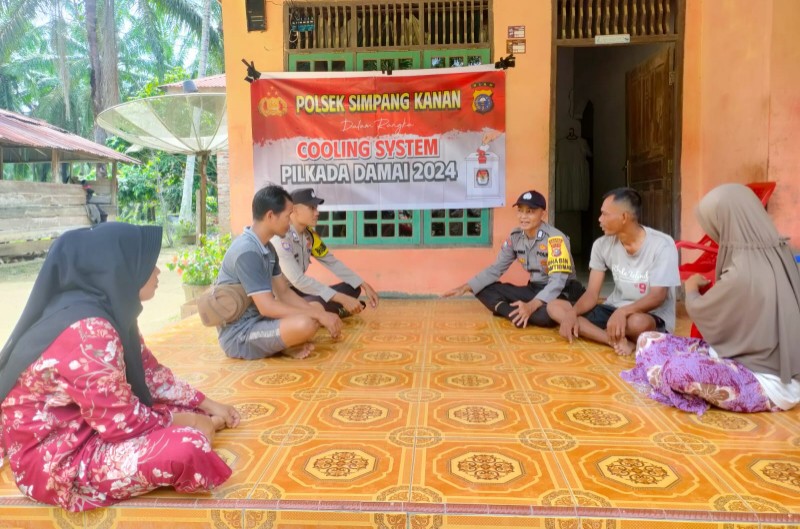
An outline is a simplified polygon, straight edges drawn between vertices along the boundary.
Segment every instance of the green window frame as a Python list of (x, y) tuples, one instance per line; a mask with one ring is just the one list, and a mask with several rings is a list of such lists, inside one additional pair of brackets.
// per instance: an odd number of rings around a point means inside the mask
[(451, 67), (472, 66), (490, 63), (490, 51), (487, 49), (479, 49), (459, 49), (459, 50), (445, 49), (423, 50), (423, 68), (444, 68)]
[(396, 70), (420, 69), (420, 55), (418, 51), (393, 51), (391, 52), (365, 52), (356, 54), (356, 67), (357, 71), (385, 71), (389, 67), (392, 71)]
[(315, 229), (319, 234), (328, 243), (334, 242), (337, 245), (355, 245), (355, 228), (354, 230), (355, 219), (352, 212), (340, 211), (320, 211), (317, 225)]
[(428, 245), (453, 245), (488, 244), (490, 240), (489, 222), (490, 218), (490, 210), (485, 208), (471, 208), (467, 209), (449, 209), (425, 210), (423, 226)]
[(342, 53), (316, 53), (312, 54), (290, 54), (288, 61), (289, 72), (341, 72), (353, 70), (353, 58), (352, 54)]
[[(447, 246), (488, 245), (491, 241), (491, 210), (487, 208), (481, 209), (445, 209), (425, 210), (423, 226), (427, 246)], [(439, 68), (480, 65), (490, 62), (490, 51), (486, 49), (463, 49), (457, 50), (443, 49), (423, 50), (423, 68)]]
[(381, 211), (356, 211), (358, 240), (358, 246), (384, 246), (391, 245), (404, 246), (420, 244), (421, 221), (421, 210), (385, 210)]
[[(357, 211), (340, 212), (320, 211), (317, 227), (318, 233), (329, 243), (339, 246), (421, 246), (430, 247), (465, 246), (485, 246), (491, 243), (491, 209), (461, 209)], [(290, 71), (376, 71), (463, 66), (483, 64), (490, 62), (490, 50), (482, 48), (469, 49), (438, 49), (418, 51), (350, 52), (305, 54), (289, 54), (288, 65)]]

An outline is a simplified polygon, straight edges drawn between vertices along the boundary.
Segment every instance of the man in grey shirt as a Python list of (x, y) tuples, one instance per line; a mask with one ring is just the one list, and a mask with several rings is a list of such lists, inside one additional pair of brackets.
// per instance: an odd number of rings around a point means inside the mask
[(268, 242), (275, 235), (284, 235), (289, 228), (290, 216), (293, 206), (290, 195), (280, 186), (269, 185), (256, 192), (252, 202), (253, 224), (234, 240), (224, 257), (217, 279), (218, 284), (241, 284), (252, 302), (239, 319), (218, 329), (219, 342), (226, 354), (232, 358), (259, 359), (281, 352), (296, 358), (303, 358), (309, 355), (314, 348), (310, 341), (320, 326), (324, 326), (333, 338), (338, 338), (341, 331), (342, 323), (339, 317), (305, 301), (294, 292), (283, 275), (274, 250)]
[[(546, 305), (560, 296), (574, 302), (583, 292), (583, 286), (575, 279), (574, 262), (570, 253), (569, 240), (563, 233), (544, 221), (546, 202), (544, 196), (532, 189), (522, 194), (515, 203), (520, 225), (513, 230), (502, 246), (496, 262), (462, 285), (444, 293), (443, 297), (455, 296), (473, 292), (478, 300), (497, 316), (506, 317), (519, 327), (525, 327), (529, 324), (551, 328), (555, 323), (547, 314)], [(516, 259), (530, 275), (528, 284), (522, 286), (498, 281)]]
[[(572, 306), (566, 301), (556, 301), (548, 305), (548, 315), (561, 324), (560, 333), (572, 343), (573, 338), (581, 336), (613, 347), (618, 354), (631, 354), (639, 335), (648, 331), (673, 332), (675, 324), (675, 287), (680, 285), (678, 252), (673, 239), (669, 235), (638, 224), (641, 213), (641, 196), (633, 188), (618, 188), (604, 195), (599, 221), (605, 235), (593, 243), (590, 265), (590, 275), (586, 293)], [(614, 280), (615, 288), (604, 304), (597, 304), (606, 270), (611, 270)]]
[[(362, 292), (366, 295), (372, 308), (377, 308), (379, 298), (377, 292), (357, 274), (336, 258), (315, 230), (319, 215), (318, 206), (325, 202), (310, 188), (302, 188), (291, 192), (294, 209), (291, 215), (291, 226), (284, 236), (275, 235), (272, 240), (272, 244), (277, 252), (282, 271), (296, 292), (309, 302), (322, 306), (326, 311), (336, 313), (341, 317), (359, 313), (365, 306), (358, 298)], [(329, 286), (322, 283), (306, 274), (312, 257), (337, 276), (342, 282)]]

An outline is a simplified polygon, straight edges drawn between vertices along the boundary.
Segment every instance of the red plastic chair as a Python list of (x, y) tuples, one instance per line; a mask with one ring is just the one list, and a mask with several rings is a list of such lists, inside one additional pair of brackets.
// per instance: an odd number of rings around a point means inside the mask
[[(701, 254), (693, 261), (685, 263), (679, 266), (680, 281), (684, 281), (693, 275), (698, 273), (710, 280), (712, 285), (715, 280), (715, 271), (718, 252), (718, 246), (708, 235), (704, 235), (698, 242), (681, 241), (675, 242), (678, 250), (684, 249), (701, 250)], [(776, 187), (776, 182), (755, 182), (747, 184), (761, 201), (765, 208)], [(691, 330), (691, 337), (703, 338), (693, 323)]]
[[(679, 241), (676, 244), (679, 250), (684, 249), (701, 250), (702, 253), (693, 261), (680, 265), (679, 270), (681, 280), (685, 280), (692, 275), (698, 273), (703, 275), (713, 282), (718, 251), (718, 246), (709, 236), (705, 235), (697, 242)], [(751, 188), (761, 201), (765, 208), (776, 187), (776, 182), (757, 182), (746, 185)]]

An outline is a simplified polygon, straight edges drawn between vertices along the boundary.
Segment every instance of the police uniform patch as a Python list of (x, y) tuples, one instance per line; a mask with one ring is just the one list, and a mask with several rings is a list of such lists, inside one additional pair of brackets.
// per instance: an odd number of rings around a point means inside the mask
[(326, 245), (315, 231), (309, 230), (312, 237), (311, 246), (311, 251), (312, 255), (318, 258), (327, 255), (329, 251)]
[(573, 265), (563, 237), (558, 236), (548, 238), (547, 247), (548, 245), (548, 254), (547, 265), (548, 273), (572, 273), (573, 269)]
[(285, 251), (290, 251), (292, 250), (290, 243), (287, 241), (283, 240), (282, 242), (281, 240), (281, 245)]
[(539, 250), (543, 252), (546, 252), (547, 248), (547, 245), (545, 244), (540, 244), (539, 246)]

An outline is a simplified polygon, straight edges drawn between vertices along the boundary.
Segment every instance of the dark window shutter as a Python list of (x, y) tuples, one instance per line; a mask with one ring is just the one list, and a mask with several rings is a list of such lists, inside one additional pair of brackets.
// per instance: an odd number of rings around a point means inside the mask
[(246, 9), (247, 25), (248, 31), (262, 31), (266, 30), (265, 0), (246, 0)]

